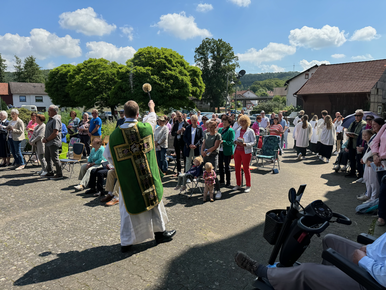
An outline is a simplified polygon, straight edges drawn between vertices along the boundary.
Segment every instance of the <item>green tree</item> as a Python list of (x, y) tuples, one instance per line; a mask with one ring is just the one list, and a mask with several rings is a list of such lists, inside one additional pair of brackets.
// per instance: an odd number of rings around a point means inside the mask
[(23, 73), (23, 67), (21, 59), (18, 56), (14, 55), (15, 59), (15, 63), (14, 68), (15, 70), (13, 74), (14, 76), (14, 81), (17, 82), (24, 82)]
[(279, 95), (275, 95), (272, 100), (272, 101), (281, 103), (281, 104), (285, 106), (286, 104), (286, 98), (284, 95), (283, 97)]
[(71, 97), (69, 93), (67, 88), (68, 84), (68, 77), (71, 72), (75, 69), (75, 66), (70, 64), (64, 64), (58, 67), (57, 67), (49, 72), (47, 82), (46, 80), (45, 89), (54, 104), (63, 107), (76, 107), (81, 105), (76, 99)]
[(25, 58), (24, 63), (22, 77), (23, 75), (23, 81), (29, 83), (43, 83), (45, 80), (40, 67), (36, 62), (36, 61), (35, 57), (31, 56), (29, 56)]
[(0, 105), (1, 110), (8, 110), (8, 108), (6, 102), (1, 98), (0, 97), (1, 103), (1, 107)]
[(193, 108), (194, 104), (188, 97), (200, 99), (204, 91), (205, 87), (201, 77), (201, 72), (199, 68), (191, 66), (176, 52), (170, 49), (164, 48), (146, 47), (138, 50), (132, 59), (127, 61), (127, 66), (118, 70), (118, 77), (119, 81), (112, 91), (112, 98), (117, 103), (123, 104), (128, 100), (135, 100), (142, 109), (146, 109), (149, 99), (147, 94), (143, 92), (142, 87), (144, 83), (148, 83), (152, 85), (151, 97), (156, 104), (158, 109), (168, 109), (171, 107)]
[(0, 82), (5, 82), (5, 72), (7, 68), (6, 61), (4, 58), (3, 59), (0, 53)]
[(119, 69), (123, 69), (124, 66), (115, 62), (111, 62), (103, 58), (97, 59), (91, 58), (77, 65), (68, 75), (68, 83), (67, 88), (71, 99), (75, 100), (78, 105), (86, 106), (86, 108), (97, 107), (101, 109), (108, 106), (113, 114), (114, 112), (115, 106), (119, 104), (111, 97), (111, 92), (118, 81), (117, 74)]
[(259, 90), (272, 91), (276, 87), (283, 87), (285, 82), (284, 80), (276, 79), (268, 79), (266, 80), (260, 81), (256, 81), (250, 86), (250, 90), (251, 90), (254, 92), (261, 91)]
[(238, 58), (234, 53), (231, 45), (221, 39), (205, 38), (202, 42), (200, 46), (195, 49), (195, 53), (194, 60), (196, 64), (202, 71), (202, 78), (205, 84), (206, 88), (202, 99), (210, 103), (212, 108), (222, 106), (226, 102), (227, 79), (227, 75), (235, 71), (238, 65)]

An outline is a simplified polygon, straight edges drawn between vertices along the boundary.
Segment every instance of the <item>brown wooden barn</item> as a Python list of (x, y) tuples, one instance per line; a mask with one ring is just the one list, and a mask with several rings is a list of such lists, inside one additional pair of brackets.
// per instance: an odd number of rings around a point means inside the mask
[(303, 100), (303, 108), (309, 116), (316, 114), (319, 116), (322, 110), (326, 110), (332, 115), (339, 111), (344, 116), (353, 113), (357, 109), (372, 110), (376, 112), (383, 111), (382, 104), (382, 96), (385, 97), (386, 93), (379, 85), (380, 81), (386, 77), (386, 59), (370, 61), (346, 63), (327, 65), (321, 65), (314, 74), (294, 95)]

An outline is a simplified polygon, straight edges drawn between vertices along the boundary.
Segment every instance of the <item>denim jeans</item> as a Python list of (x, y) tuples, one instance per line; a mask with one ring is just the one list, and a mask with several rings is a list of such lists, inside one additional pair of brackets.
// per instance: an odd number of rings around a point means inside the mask
[(166, 154), (167, 148), (161, 148), (161, 150), (157, 151), (156, 152), (157, 159), (158, 165), (162, 172), (166, 172), (168, 167), (168, 165), (166, 159)]
[(21, 146), (21, 141), (14, 141), (11, 137), (8, 141), (11, 152), (17, 165), (24, 165), (24, 160), (22, 155)]

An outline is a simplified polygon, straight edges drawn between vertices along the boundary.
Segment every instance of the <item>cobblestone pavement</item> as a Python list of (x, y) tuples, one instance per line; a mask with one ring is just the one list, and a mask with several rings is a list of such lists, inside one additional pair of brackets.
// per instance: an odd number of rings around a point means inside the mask
[[(57, 181), (52, 181), (32, 175), (39, 168), (31, 166), (19, 172), (0, 168), (0, 189), (2, 200), (0, 207), (0, 248), (1, 252), (0, 289), (252, 289), (253, 275), (237, 268), (233, 260), (236, 250), (243, 250), (262, 263), (267, 263), (272, 247), (262, 238), (266, 210), (285, 208), (288, 204), (287, 192), (292, 187), (298, 188), (300, 184), (308, 184), (303, 197), (303, 206), (316, 199), (322, 199), (335, 211), (349, 216), (354, 222), (351, 226), (332, 224), (325, 233), (336, 233), (354, 240), (359, 232), (367, 232), (374, 217), (355, 215), (355, 208), (359, 203), (354, 196), (365, 191), (365, 186), (332, 171), (332, 162), (324, 164), (313, 155), (302, 161), (296, 161), (293, 150), (287, 150), (281, 158), (281, 169), (279, 174), (272, 174), (268, 166), (252, 172), (252, 189), (250, 193), (237, 192), (223, 188), (223, 198), (213, 203), (202, 203), (202, 195), (196, 194), (190, 199), (173, 191), (176, 181), (169, 175), (164, 178), (164, 202), (169, 218), (168, 229), (177, 229), (174, 241), (156, 246), (154, 240), (134, 246), (130, 252), (125, 254), (120, 253), (119, 228), (120, 224), (118, 206), (106, 207), (95, 197), (74, 192), (73, 186), (77, 184), (78, 165), (75, 176)], [(315, 237), (300, 261), (320, 262), (321, 240)]]

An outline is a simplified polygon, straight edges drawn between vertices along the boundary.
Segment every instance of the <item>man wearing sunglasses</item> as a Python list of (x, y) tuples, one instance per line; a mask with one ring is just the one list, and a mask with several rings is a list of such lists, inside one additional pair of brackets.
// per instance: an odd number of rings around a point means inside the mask
[[(351, 168), (350, 172), (345, 176), (347, 177), (356, 177), (357, 163), (356, 165), (357, 148), (356, 150), (358, 138), (361, 134), (362, 132), (362, 128), (366, 125), (366, 121), (363, 120), (364, 113), (363, 110), (359, 109), (355, 111), (355, 118), (354, 122), (352, 122), (348, 128), (346, 135), (349, 137), (348, 145), (346, 149), (350, 150), (349, 151), (350, 168)], [(359, 175), (361, 171), (362, 172), (362, 176), (359, 176), (360, 179), (363, 176), (363, 169), (359, 168), (360, 166), (358, 167)]]

